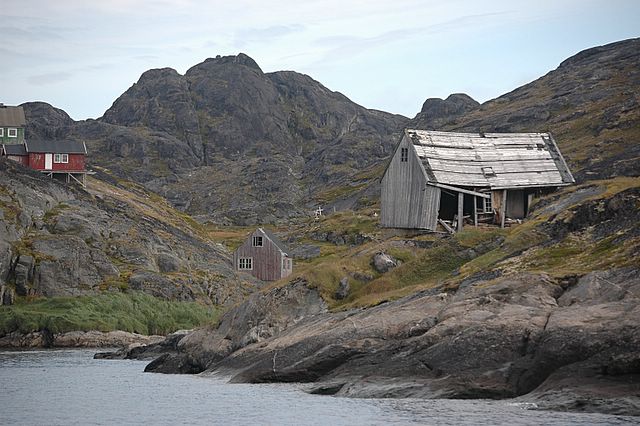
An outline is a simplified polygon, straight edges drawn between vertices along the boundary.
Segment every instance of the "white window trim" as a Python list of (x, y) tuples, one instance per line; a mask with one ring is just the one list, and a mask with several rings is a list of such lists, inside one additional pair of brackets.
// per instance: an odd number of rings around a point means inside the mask
[(17, 138), (18, 136), (18, 129), (16, 128), (8, 128), (7, 131), (7, 137), (12, 138)]
[(245, 258), (243, 257), (238, 259), (238, 269), (241, 270), (253, 270), (253, 258), (251, 257)]
[[(264, 237), (260, 236), (253, 236), (252, 241), (252, 246), (255, 247), (263, 247), (264, 245)], [(260, 243), (258, 246), (257, 242), (259, 238)]]
[(68, 164), (68, 154), (64, 153), (53, 154), (53, 163), (60, 164)]
[(493, 213), (492, 200), (489, 198), (483, 198), (483, 209), (484, 213)]
[(4, 128), (0, 127), (0, 137), (4, 137)]

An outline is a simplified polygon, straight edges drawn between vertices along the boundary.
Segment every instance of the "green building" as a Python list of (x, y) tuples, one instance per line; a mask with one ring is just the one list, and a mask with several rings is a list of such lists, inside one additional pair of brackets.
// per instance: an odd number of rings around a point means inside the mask
[(26, 121), (24, 111), (21, 106), (7, 106), (3, 104), (0, 104), (0, 143), (5, 144), (16, 144), (24, 142), (25, 129)]

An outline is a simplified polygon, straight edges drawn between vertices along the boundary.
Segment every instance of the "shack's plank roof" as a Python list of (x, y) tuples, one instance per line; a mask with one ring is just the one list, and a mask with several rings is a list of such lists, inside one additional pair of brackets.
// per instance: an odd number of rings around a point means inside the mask
[(0, 108), (0, 127), (23, 127), (26, 125), (26, 121), (24, 111), (22, 107), (18, 106), (8, 106), (2, 105)]
[(547, 133), (493, 133), (479, 134), (416, 130), (406, 129), (405, 134), (410, 140), (427, 173), (430, 182), (462, 186), (501, 188), (560, 186), (575, 182), (551, 135)]
[(54, 140), (52, 141), (31, 141), (25, 142), (27, 152), (32, 153), (55, 153), (78, 154), (87, 154), (86, 147), (83, 142), (70, 140)]

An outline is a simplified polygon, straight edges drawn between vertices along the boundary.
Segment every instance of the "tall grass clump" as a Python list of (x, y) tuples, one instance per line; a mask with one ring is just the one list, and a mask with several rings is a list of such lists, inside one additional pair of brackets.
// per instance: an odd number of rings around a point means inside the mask
[(103, 294), (95, 296), (39, 298), (34, 300), (20, 298), (15, 305), (0, 307), (0, 335), (5, 335), (14, 331), (26, 333), (46, 328), (53, 333), (96, 330), (105, 332), (119, 330), (147, 335), (154, 334), (167, 334), (180, 329), (186, 329), (201, 325), (215, 322), (220, 312), (215, 308), (192, 302), (167, 301), (142, 293), (133, 292), (128, 294), (118, 293)]

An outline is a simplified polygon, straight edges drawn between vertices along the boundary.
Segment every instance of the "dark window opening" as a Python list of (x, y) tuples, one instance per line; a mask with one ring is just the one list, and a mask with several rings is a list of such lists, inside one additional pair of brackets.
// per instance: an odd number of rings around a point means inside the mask
[(254, 236), (252, 245), (255, 247), (262, 247), (263, 245), (263, 237), (261, 236)]
[(401, 148), (401, 162), (407, 162), (408, 160), (408, 148)]

